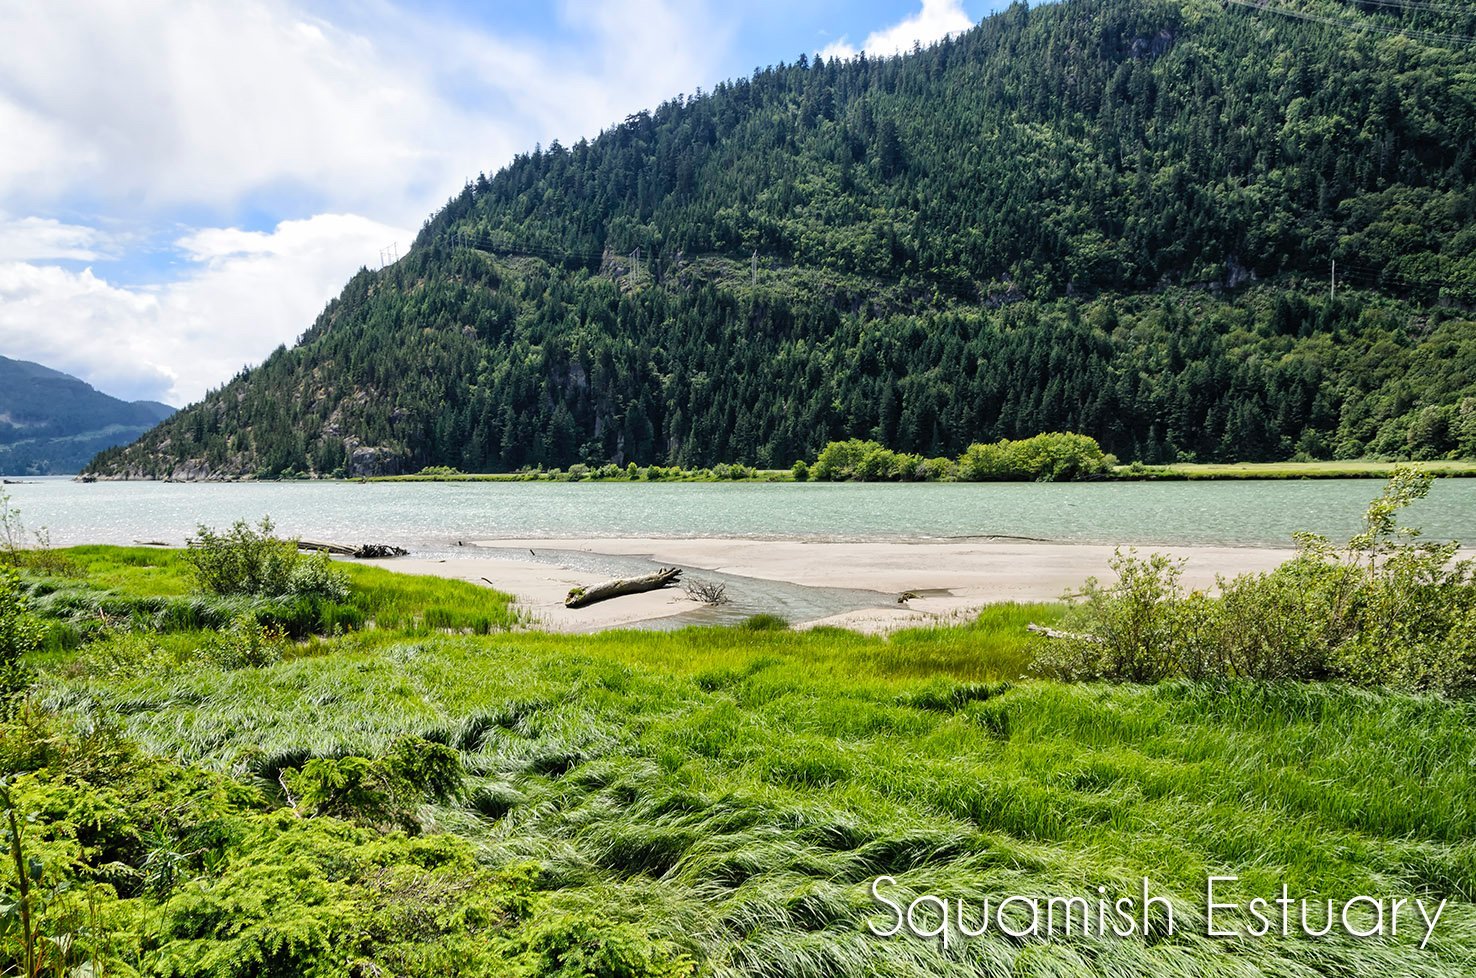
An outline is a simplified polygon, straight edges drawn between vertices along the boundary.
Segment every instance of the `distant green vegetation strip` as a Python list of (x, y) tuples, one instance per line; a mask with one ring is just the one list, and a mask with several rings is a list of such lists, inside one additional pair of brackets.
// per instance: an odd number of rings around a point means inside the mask
[(1300, 479), (1372, 478), (1388, 478), (1398, 466), (1412, 466), (1440, 477), (1476, 478), (1476, 461), (1453, 460), (1407, 462), (1394, 462), (1370, 460), (1341, 460), (1333, 461), (1247, 463), (1185, 463), (1157, 466), (1128, 465), (1116, 467), (1112, 475), (1119, 478), (1151, 480)]
[(724, 465), (692, 470), (671, 466), (604, 465), (490, 474), (464, 473), (446, 466), (428, 467), (415, 474), (377, 477), (367, 481), (385, 481), (708, 482), (863, 481), (926, 482), (981, 481), (1164, 480), (1387, 478), (1400, 466), (1409, 466), (1442, 477), (1476, 477), (1476, 460), (1436, 460), (1409, 462), (1361, 459), (1347, 460), (1225, 463), (1119, 464), (1090, 437), (1067, 432), (973, 445), (957, 458), (928, 458), (891, 449), (875, 441), (856, 439), (829, 443), (813, 461), (798, 460), (790, 470), (764, 470), (742, 465)]
[(447, 466), (431, 466), (412, 474), (370, 477), (364, 481), (381, 482), (445, 482), (468, 481), (517, 482), (534, 481), (567, 482), (596, 481), (697, 482), (763, 482), (790, 481), (789, 471), (756, 469), (750, 466), (721, 464), (709, 468), (685, 469), (679, 466), (640, 466), (630, 463), (625, 466), (610, 464), (599, 466), (576, 464), (566, 469), (532, 469), (509, 473), (466, 473)]

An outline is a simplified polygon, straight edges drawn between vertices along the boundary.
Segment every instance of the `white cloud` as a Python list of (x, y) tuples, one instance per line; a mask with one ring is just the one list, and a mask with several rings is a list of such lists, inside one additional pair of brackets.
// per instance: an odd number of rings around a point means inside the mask
[[(0, 352), (67, 370), (118, 396), (188, 402), (302, 332), (353, 271), (395, 240), (405, 252), (414, 228), (476, 173), (495, 169), (535, 143), (590, 136), (634, 111), (705, 82), (725, 37), (703, 3), (668, 0), (563, 0), (557, 12), (565, 28), (555, 40), (498, 35), (382, 0), (337, 5), (325, 16), (308, 5), (328, 0), (48, 0), (44, 3), (0, 3), (0, 256)], [(184, 268), (158, 265), (157, 242), (167, 231)], [(100, 263), (117, 257), (127, 262), (126, 285)], [(272, 231), (201, 226), (260, 223), (264, 213)], [(68, 260), (99, 263), (83, 271), (43, 263)], [(80, 225), (54, 219), (79, 213), (96, 215)]]
[(877, 56), (888, 56), (910, 51), (915, 43), (927, 46), (948, 36), (968, 30), (973, 26), (973, 21), (963, 9), (962, 0), (923, 0), (921, 11), (892, 26), (870, 34), (859, 48), (851, 45), (844, 37), (828, 45), (819, 52), (825, 58), (853, 58), (861, 51)]
[(225, 215), (244, 199), (290, 191), (306, 196), (315, 210), (350, 210), (401, 223), (416, 221), (459, 189), (463, 180), (542, 140), (576, 138), (703, 79), (713, 38), (701, 9), (667, 0), (567, 0), (562, 9), (571, 37), (559, 43), (496, 36), (466, 25), (432, 20), (382, 2), (350, 9), (337, 24), (313, 15), (291, 0), (197, 3), (178, 0), (53, 0), (0, 6), (0, 131), (7, 132), (7, 152), (0, 155), (0, 207), (35, 213), (43, 203), (79, 192), (144, 215), (165, 207), (206, 205)]
[(189, 275), (166, 286), (123, 288), (108, 284), (89, 268), (80, 272), (23, 262), (0, 262), (0, 350), (9, 356), (37, 361), (76, 375), (108, 393), (127, 399), (155, 399), (178, 405), (196, 400), (210, 387), (218, 386), (246, 364), (258, 362), (279, 344), (294, 341), (360, 265), (373, 264), (379, 248), (397, 239), (407, 243), (412, 232), (353, 215), (326, 214), (303, 220), (281, 222), (270, 234), (213, 228), (188, 235), (178, 243), (194, 264)]
[(54, 219), (31, 217), (8, 221), (0, 214), (0, 262), (57, 259), (93, 261), (115, 251), (116, 246), (107, 235), (92, 227), (62, 223)]
[(100, 389), (128, 399), (159, 396), (170, 388), (172, 381), (171, 369), (153, 354), (158, 319), (158, 301), (155, 296), (116, 288), (94, 276), (90, 268), (78, 273), (58, 267), (9, 262), (0, 264), (0, 350), (12, 358), (32, 360), (82, 377)]

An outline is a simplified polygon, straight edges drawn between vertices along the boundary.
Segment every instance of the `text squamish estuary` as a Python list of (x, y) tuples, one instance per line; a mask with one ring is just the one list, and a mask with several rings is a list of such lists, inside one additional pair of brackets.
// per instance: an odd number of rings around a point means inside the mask
[[(993, 935), (1016, 939), (1057, 939), (1173, 935), (1189, 927), (1169, 897), (1155, 894), (1147, 877), (1132, 893), (1113, 893), (1099, 885), (1094, 896), (984, 895), (970, 899), (929, 894), (902, 896), (895, 878), (881, 875), (871, 885), (871, 896), (881, 910), (867, 923), (872, 933), (882, 938), (903, 935), (940, 940), (945, 947), (954, 941)], [(1431, 904), (1418, 897), (1357, 895), (1341, 900), (1292, 896), (1286, 883), (1273, 895), (1247, 899), (1228, 896), (1226, 890), (1239, 880), (1234, 876), (1209, 876), (1193, 930), (1215, 938), (1324, 937), (1337, 931), (1355, 938), (1417, 939), (1422, 950), (1432, 937), (1448, 901)]]

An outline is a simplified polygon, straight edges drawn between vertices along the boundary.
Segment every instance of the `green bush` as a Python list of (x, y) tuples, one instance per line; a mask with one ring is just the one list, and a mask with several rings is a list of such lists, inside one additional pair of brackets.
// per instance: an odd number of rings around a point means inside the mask
[(1020, 440), (1003, 439), (992, 444), (974, 443), (955, 461), (944, 458), (925, 459), (915, 454), (895, 452), (876, 442), (853, 439), (828, 443), (808, 470), (809, 478), (828, 481), (942, 481), (954, 479), (965, 481), (1064, 481), (1109, 472), (1117, 460), (1104, 452), (1093, 438), (1072, 433), (1047, 433)]
[(347, 577), (341, 570), (335, 567), (326, 553), (319, 552), (305, 556), (294, 553), (294, 563), (288, 575), (287, 590), (289, 596), (319, 598), (338, 603), (347, 600), (350, 590)]
[(1108, 472), (1117, 463), (1115, 458), (1104, 453), (1094, 438), (1069, 432), (1043, 434), (1020, 440), (1003, 439), (992, 444), (973, 444), (961, 455), (958, 464), (958, 478), (965, 481), (1068, 481), (1082, 477)]
[(43, 626), (29, 613), (27, 596), (14, 569), (0, 568), (0, 712), (8, 714), (14, 699), (30, 685), (31, 674), (23, 660), (26, 655), (40, 647), (44, 634)]
[(278, 628), (264, 624), (253, 614), (243, 614), (234, 620), (229, 629), (217, 632), (202, 650), (204, 657), (225, 669), (258, 668), (271, 665), (281, 660), (289, 642)]
[(926, 482), (952, 481), (957, 477), (958, 467), (956, 461), (943, 457), (935, 457), (924, 460), (921, 464), (919, 478)]
[(348, 595), (347, 577), (332, 566), (326, 553), (305, 557), (299, 553), (295, 542), (274, 537), (271, 519), (264, 517), (255, 529), (240, 519), (224, 534), (200, 524), (194, 538), (188, 541), (186, 556), (201, 590), (218, 595), (242, 595), (272, 598), (301, 597), (343, 601)]
[(819, 454), (815, 462), (810, 468), (810, 477), (818, 481), (844, 481), (858, 478), (857, 473), (863, 459), (869, 452), (883, 448), (878, 443), (856, 439), (851, 439), (844, 441), (835, 441), (828, 444)]
[(409, 737), (399, 742), (389, 754), (379, 758), (352, 756), (340, 758), (314, 758), (299, 768), (284, 769), (280, 779), (296, 809), (307, 814), (336, 817), (375, 827), (397, 827), (412, 831), (419, 830), (414, 811), (425, 801), (445, 801), (460, 794), (465, 776), (459, 755), (452, 747)]
[(1457, 694), (1476, 688), (1476, 562), (1457, 559), (1458, 543), (1420, 543), (1418, 531), (1396, 526), (1397, 512), (1428, 493), (1433, 477), (1408, 467), (1400, 467), (1365, 514), (1365, 528), (1339, 549), (1318, 535), (1297, 534), (1298, 554), (1274, 570), (1219, 581), (1219, 597), (1186, 591), (1180, 581), (1181, 564), (1157, 553), (1146, 558), (1118, 552), (1110, 565), (1117, 578), (1110, 585), (1089, 579), (1065, 626), (1077, 637), (1047, 644), (1035, 662), (1038, 671), (1061, 678), (1150, 682), (1165, 678), (1341, 679), (1355, 684)]
[(590, 913), (572, 916), (560, 916), (531, 926), (522, 942), (534, 974), (551, 978), (686, 978), (696, 973), (696, 963), (668, 942), (655, 940), (633, 925), (608, 919), (604, 914)]

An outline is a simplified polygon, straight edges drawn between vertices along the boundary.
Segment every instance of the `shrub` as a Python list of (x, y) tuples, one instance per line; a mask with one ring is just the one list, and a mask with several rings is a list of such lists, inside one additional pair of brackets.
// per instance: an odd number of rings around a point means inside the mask
[(347, 576), (339, 569), (335, 567), (326, 553), (318, 552), (307, 556), (294, 555), (295, 562), (288, 576), (288, 594), (293, 596), (321, 598), (333, 602), (341, 602), (347, 599), (350, 591)]
[(875, 443), (866, 443), (867, 447), (855, 465), (852, 477), (861, 481), (887, 481), (897, 477), (897, 472), (902, 468), (904, 463), (898, 454)]
[(833, 481), (855, 480), (864, 481), (938, 481), (956, 479), (967, 481), (1065, 481), (1111, 471), (1117, 459), (1103, 452), (1095, 440), (1087, 436), (1071, 433), (1047, 433), (1020, 440), (1003, 439), (992, 444), (974, 443), (955, 461), (944, 458), (925, 459), (915, 454), (895, 452), (876, 442), (853, 439), (828, 443), (808, 470), (810, 479)]
[(204, 657), (225, 669), (258, 668), (274, 664), (282, 659), (288, 641), (279, 629), (262, 623), (254, 614), (243, 614), (236, 618), (228, 629), (215, 634), (202, 650)]
[(333, 568), (325, 553), (306, 557), (299, 553), (295, 542), (274, 537), (271, 519), (264, 517), (255, 529), (240, 519), (222, 535), (203, 525), (198, 526), (196, 537), (188, 541), (186, 557), (202, 590), (219, 595), (242, 595), (272, 598), (307, 597), (341, 601), (348, 595), (347, 577)]
[(810, 468), (804, 460), (797, 460), (791, 468), (791, 473), (794, 481), (799, 482), (807, 482), (810, 476)]
[(25, 656), (40, 646), (44, 633), (42, 626), (29, 612), (27, 596), (14, 569), (0, 569), (0, 713), (8, 715), (16, 698), (29, 686), (31, 677), (30, 671), (23, 661)]
[(842, 481), (854, 479), (864, 457), (870, 452), (883, 448), (878, 443), (856, 439), (851, 439), (844, 441), (835, 441), (828, 444), (821, 451), (810, 471), (811, 478), (821, 481)]
[(711, 469), (712, 477), (719, 480), (742, 480), (754, 478), (757, 474), (757, 470), (752, 467), (741, 464), (734, 464), (720, 463)]
[(1049, 644), (1035, 662), (1039, 671), (1062, 678), (1150, 681), (1172, 676), (1310, 680), (1336, 677), (1355, 684), (1459, 694), (1476, 687), (1476, 562), (1457, 559), (1458, 543), (1419, 543), (1417, 531), (1396, 526), (1397, 513), (1429, 492), (1432, 476), (1401, 466), (1366, 512), (1364, 529), (1339, 549), (1320, 536), (1297, 533), (1298, 554), (1273, 571), (1219, 580), (1219, 598), (1183, 590), (1179, 564), (1157, 553), (1145, 559), (1118, 552), (1111, 564), (1117, 580), (1108, 586), (1089, 579), (1067, 621), (1078, 637)]
[(398, 827), (413, 831), (419, 828), (413, 813), (426, 800), (444, 801), (459, 795), (464, 782), (464, 771), (456, 749), (413, 737), (398, 742), (390, 754), (377, 758), (354, 756), (310, 759), (300, 768), (285, 768), (279, 777), (295, 808), (308, 814), (341, 818), (374, 827)]
[(960, 457), (958, 461), (958, 478), (964, 481), (982, 481), (1003, 480), (1011, 477), (1011, 471), (1007, 453), (1008, 439), (995, 444), (976, 443), (969, 446)]
[(1092, 437), (1068, 433), (1047, 433), (1020, 440), (1002, 439), (994, 444), (973, 444), (959, 457), (958, 478), (969, 481), (1017, 480), (1022, 481), (1064, 481), (1107, 472), (1116, 464), (1116, 459), (1104, 453)]
[(935, 457), (924, 460), (920, 466), (919, 478), (923, 481), (933, 482), (940, 481), (952, 481), (957, 477), (958, 466), (954, 461), (945, 457)]
[(558, 915), (532, 925), (520, 938), (532, 973), (559, 978), (688, 978), (697, 972), (696, 963), (668, 941), (654, 939), (632, 924), (608, 919), (605, 915), (587, 913), (572, 916)]
[(729, 603), (730, 599), (726, 596), (726, 586), (723, 582), (690, 580), (683, 583), (684, 590), (689, 598), (713, 606), (717, 606)]

